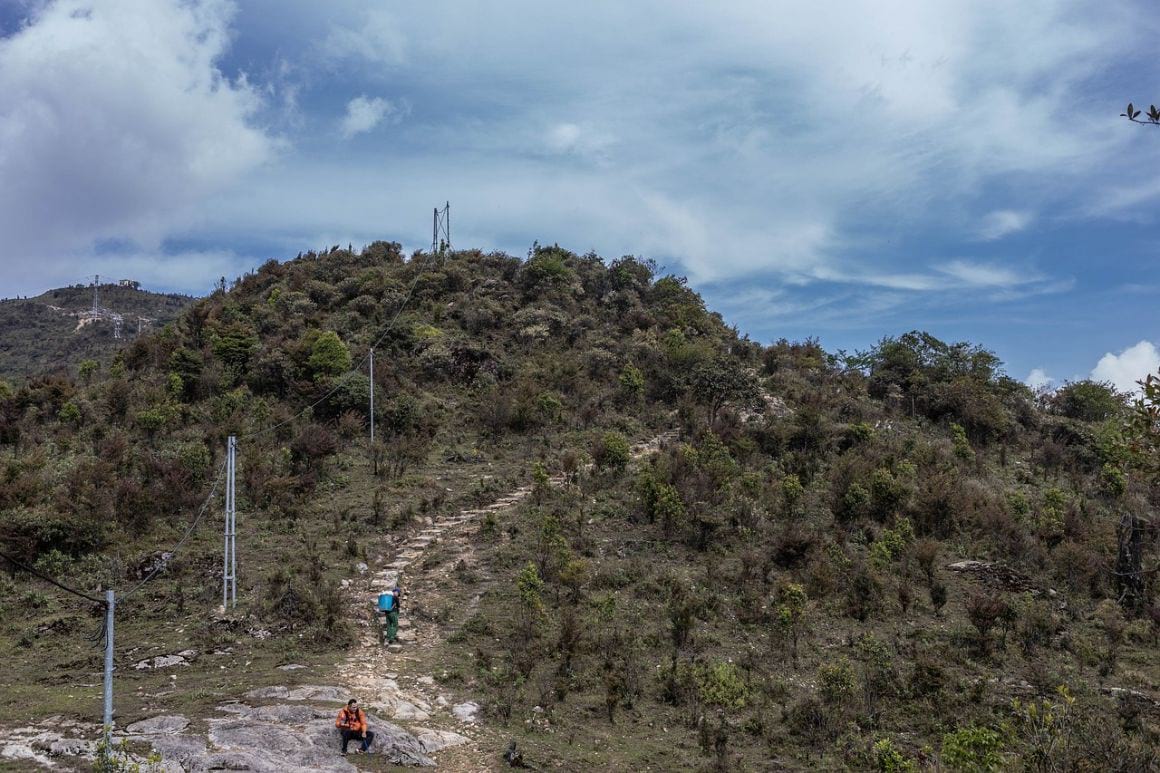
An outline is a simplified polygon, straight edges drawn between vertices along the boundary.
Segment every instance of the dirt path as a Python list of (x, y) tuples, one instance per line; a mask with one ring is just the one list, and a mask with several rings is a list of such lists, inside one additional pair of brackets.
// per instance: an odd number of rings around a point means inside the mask
[[(360, 628), (360, 641), (339, 670), (341, 684), (383, 715), (408, 726), (420, 738), (436, 741), (428, 749), (442, 768), (481, 772), (497, 767), (500, 750), (492, 744), (482, 745), (486, 732), (480, 723), (479, 706), (470, 700), (456, 703), (442, 691), (430, 671), (430, 656), (462, 622), (470, 618), (482, 595), (479, 587), (466, 609), (456, 610), (454, 627), (439, 620), (431, 604), (454, 579), (451, 574), (464, 563), (475, 568), (472, 524), (491, 514), (502, 513), (520, 504), (532, 494), (533, 486), (524, 484), (485, 506), (439, 518), (400, 545), (395, 556), (350, 584), (361, 589), (350, 609)], [(379, 593), (390, 590), (398, 583), (404, 592), (400, 625), (400, 646), (381, 647), (377, 631), (369, 616)], [(631, 448), (633, 461), (650, 455), (678, 437), (676, 431), (667, 431)], [(566, 482), (561, 474), (549, 478), (553, 487)], [(479, 585), (486, 585), (489, 578), (481, 576)]]

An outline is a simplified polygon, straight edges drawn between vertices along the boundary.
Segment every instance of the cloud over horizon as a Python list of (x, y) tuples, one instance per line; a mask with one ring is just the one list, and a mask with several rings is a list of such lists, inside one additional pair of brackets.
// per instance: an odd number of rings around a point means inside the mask
[(1120, 392), (1137, 393), (1140, 388), (1137, 382), (1160, 370), (1160, 352), (1155, 344), (1146, 340), (1141, 340), (1136, 344), (1123, 350), (1119, 354), (1107, 353), (1101, 358), (1091, 373), (1092, 380), (1111, 382)]
[(245, 78), (225, 78), (215, 64), (229, 46), (232, 4), (213, 1), (194, 3), (160, 0), (143, 5), (129, 0), (103, 0), (99, 3), (58, 0), (39, 9), (21, 31), (0, 41), (0, 194), (0, 229), (9, 255), (2, 278), (26, 283), (35, 277), (59, 275), (57, 269), (87, 261), (102, 241), (111, 240), (156, 247), (179, 228), (198, 218), (196, 209), (207, 198), (274, 157), (279, 141), (253, 124), (262, 100)]

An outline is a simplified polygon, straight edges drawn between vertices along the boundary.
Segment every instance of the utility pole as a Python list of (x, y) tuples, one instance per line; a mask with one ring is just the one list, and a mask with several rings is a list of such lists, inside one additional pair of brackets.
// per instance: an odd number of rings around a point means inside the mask
[(236, 437), (232, 435), (228, 438), (227, 463), (227, 479), (225, 499), (225, 520), (223, 574), (223, 609), (232, 606), (236, 607), (236, 512), (235, 489), (236, 455)]
[(106, 590), (106, 641), (104, 671), (104, 701), (103, 724), (105, 755), (108, 756), (111, 752), (111, 741), (113, 722), (113, 688), (112, 684), (113, 674), (114, 628), (114, 620), (115, 598), (113, 590)]
[(375, 447), (375, 384), (374, 361), (374, 349), (371, 347), (369, 363), (370, 383), (370, 444), (374, 470), (374, 474), (378, 475), (378, 458)]

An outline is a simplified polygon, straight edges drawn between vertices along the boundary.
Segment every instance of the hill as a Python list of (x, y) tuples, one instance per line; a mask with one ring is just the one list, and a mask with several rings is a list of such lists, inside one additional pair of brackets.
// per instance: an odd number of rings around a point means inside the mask
[[(160, 327), (176, 318), (194, 299), (188, 296), (145, 292), (133, 284), (101, 284), (98, 289), (101, 307), (106, 313), (93, 315), (93, 287), (80, 285), (50, 290), (34, 298), (0, 300), (0, 380), (21, 381), (37, 373), (52, 370), (66, 370), (75, 374), (80, 362), (86, 358), (103, 363), (139, 334)], [(122, 339), (115, 338), (114, 314), (122, 316)]]
[[(1154, 579), (1159, 491), (1134, 457), (1128, 406), (1105, 385), (1082, 382), (1039, 400), (982, 347), (908, 332), (852, 357), (831, 356), (813, 341), (756, 344), (727, 326), (684, 282), (632, 257), (611, 261), (538, 245), (526, 260), (475, 251), (403, 259), (397, 244), (377, 243), (358, 253), (336, 250), (273, 263), (189, 307), (172, 325), (134, 340), (86, 384), (64, 376), (35, 378), (0, 400), (0, 543), (5, 552), (90, 594), (111, 586), (128, 597), (118, 608), (117, 723), (181, 714), (189, 729), (129, 737), (190, 765), (349, 770), (434, 759), (453, 769), (498, 769), (506, 748), (539, 767), (571, 769), (1157, 770), (1160, 664)], [(39, 732), (91, 738), (99, 706), (100, 653), (89, 641), (101, 613), (18, 571), (0, 584), (0, 653), (9, 685), (0, 699), (0, 753), (45, 755), (29, 739)], [(214, 611), (221, 601), (221, 472), (229, 434), (238, 435), (238, 608)], [(337, 760), (326, 733), (335, 700), (354, 693), (373, 709), (381, 756)], [(370, 598), (399, 579), (406, 590), (402, 649), (380, 649), (367, 617)], [(375, 346), (376, 443), (366, 439), (371, 383), (364, 364)]]

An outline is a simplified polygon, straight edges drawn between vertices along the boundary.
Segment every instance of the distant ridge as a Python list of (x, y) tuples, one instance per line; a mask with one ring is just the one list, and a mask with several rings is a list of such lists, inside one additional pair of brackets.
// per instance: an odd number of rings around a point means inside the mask
[[(124, 283), (102, 283), (99, 287), (100, 306), (108, 314), (93, 316), (93, 286), (78, 285), (50, 290), (31, 298), (3, 299), (0, 303), (0, 379), (18, 383), (36, 374), (63, 370), (72, 372), (83, 359), (103, 361), (132, 341), (138, 332), (161, 326), (175, 319), (195, 298), (183, 295), (155, 293), (139, 289), (135, 282)], [(113, 312), (121, 317), (122, 339), (114, 338)]]

